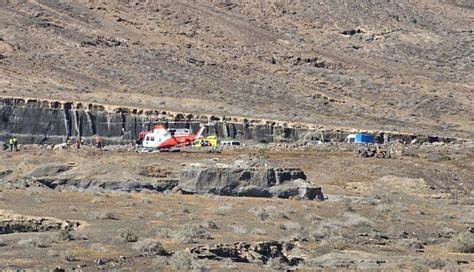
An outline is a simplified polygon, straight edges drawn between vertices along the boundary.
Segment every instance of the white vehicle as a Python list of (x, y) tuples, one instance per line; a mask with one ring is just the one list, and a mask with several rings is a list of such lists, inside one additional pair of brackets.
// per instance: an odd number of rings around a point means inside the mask
[(241, 145), (239, 141), (222, 141), (221, 140), (220, 145), (225, 146), (239, 146)]

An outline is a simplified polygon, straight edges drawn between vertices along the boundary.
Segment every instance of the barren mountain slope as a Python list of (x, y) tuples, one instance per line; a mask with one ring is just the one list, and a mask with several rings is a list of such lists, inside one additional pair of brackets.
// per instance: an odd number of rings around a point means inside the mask
[(64, 99), (175, 110), (268, 118), (361, 128), (385, 129), (466, 137), (472, 137), (474, 131), (473, 82), (473, 3), (467, 0), (403, 0), (273, 1), (198, 0), (190, 1), (81, 1), (66, 4), (62, 1), (0, 1), (0, 95)]

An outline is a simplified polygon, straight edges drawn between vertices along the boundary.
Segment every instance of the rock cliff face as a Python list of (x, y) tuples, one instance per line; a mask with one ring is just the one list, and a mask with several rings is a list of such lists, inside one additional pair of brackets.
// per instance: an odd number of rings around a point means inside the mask
[[(205, 134), (215, 134), (223, 138), (232, 138), (242, 140), (255, 140), (259, 142), (271, 142), (275, 134), (281, 136), (290, 141), (299, 139), (299, 133), (306, 131), (293, 128), (287, 128), (271, 124), (262, 124), (254, 125), (251, 120), (231, 120), (234, 118), (187, 114), (153, 110), (135, 109), (117, 107), (113, 108), (101, 105), (29, 99), (9, 98), (0, 99), (0, 139), (4, 140), (10, 135), (16, 135), (22, 143), (58, 143), (63, 142), (69, 137), (82, 136), (86, 142), (92, 141), (96, 133), (104, 138), (106, 144), (127, 144), (135, 140), (139, 132), (145, 129), (150, 130), (157, 121), (194, 120), (199, 120), (205, 123), (213, 121), (213, 125), (207, 128)], [(196, 131), (200, 124), (190, 122), (189, 125)], [(180, 124), (177, 126), (187, 126), (187, 124)]]
[[(235, 117), (173, 112), (162, 110), (155, 110), (131, 108), (76, 102), (53, 101), (33, 99), (15, 98), (1, 98), (0, 103), (0, 141), (5, 141), (10, 135), (14, 135), (18, 138), (20, 143), (58, 143), (65, 142), (67, 138), (81, 136), (88, 143), (92, 143), (96, 134), (101, 135), (104, 139), (104, 144), (128, 144), (135, 141), (139, 132), (145, 129), (150, 130), (156, 122), (177, 121), (194, 121), (187, 124), (181, 123), (173, 126), (189, 126), (196, 131), (199, 126), (198, 121), (204, 123), (212, 123), (207, 128), (204, 134), (210, 135), (214, 134), (221, 138), (229, 138), (241, 140), (252, 140), (259, 143), (280, 142), (292, 142), (304, 139), (309, 140), (320, 139), (326, 141), (342, 141), (352, 130), (324, 129), (316, 125), (294, 124), (272, 120), (258, 119), (248, 119), (241, 117)], [(409, 142), (417, 137), (421, 141), (451, 141), (455, 139), (396, 133), (388, 133), (392, 139), (399, 138)], [(383, 141), (382, 132), (375, 132), (377, 140)]]

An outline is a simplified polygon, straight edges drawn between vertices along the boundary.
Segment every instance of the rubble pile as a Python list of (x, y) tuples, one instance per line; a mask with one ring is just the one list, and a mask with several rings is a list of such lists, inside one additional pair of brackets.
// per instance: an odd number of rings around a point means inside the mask
[(356, 156), (359, 157), (367, 158), (371, 157), (380, 158), (384, 158), (388, 159), (395, 158), (401, 152), (397, 152), (397, 150), (391, 146), (385, 146), (376, 145), (372, 146), (360, 146), (357, 150)]

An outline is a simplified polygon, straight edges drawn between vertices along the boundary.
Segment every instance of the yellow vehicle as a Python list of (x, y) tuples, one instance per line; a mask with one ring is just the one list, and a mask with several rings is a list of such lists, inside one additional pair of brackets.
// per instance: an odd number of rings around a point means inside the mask
[(193, 144), (194, 147), (200, 147), (209, 146), (216, 147), (218, 144), (218, 137), (215, 135), (210, 135), (212, 136), (203, 137), (196, 139)]

